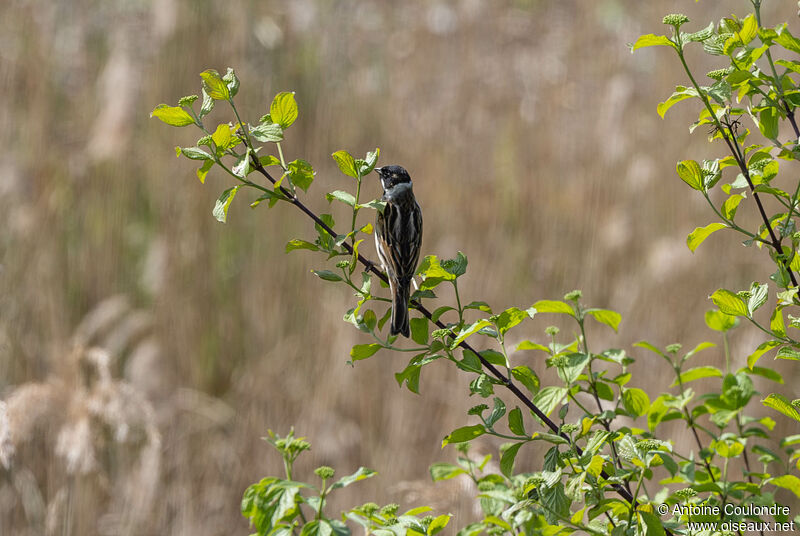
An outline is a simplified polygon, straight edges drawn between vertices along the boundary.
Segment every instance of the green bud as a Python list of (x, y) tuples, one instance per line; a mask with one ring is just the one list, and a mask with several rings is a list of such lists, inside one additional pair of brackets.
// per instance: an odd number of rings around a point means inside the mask
[(348, 260), (341, 260), (336, 263), (336, 267), (341, 268), (348, 268), (350, 265), (350, 261)]
[(732, 68), (727, 68), (723, 69), (718, 69), (710, 71), (707, 74), (708, 77), (717, 81), (719, 81), (726, 76), (732, 72)]
[(435, 339), (442, 339), (447, 336), (450, 332), (450, 330), (446, 329), (438, 329), (431, 332), (431, 336)]
[(676, 491), (675, 494), (679, 499), (688, 499), (697, 496), (697, 491), (691, 488), (684, 488)]
[(191, 106), (199, 97), (196, 95), (188, 95), (190, 96), (185, 96), (180, 99), (178, 103), (180, 107), (191, 107)]
[(791, 405), (796, 408), (800, 409), (800, 399), (796, 399), (791, 402)]
[(577, 302), (582, 296), (582, 291), (578, 290), (573, 290), (565, 295), (564, 298), (565, 300), (570, 301)]
[(673, 355), (678, 353), (682, 347), (683, 346), (679, 343), (675, 343), (668, 345), (666, 348), (667, 352), (673, 354)]
[(677, 29), (683, 24), (689, 22), (689, 18), (683, 14), (669, 14), (664, 17), (662, 21), (665, 25), (669, 25), (675, 27), (677, 31)]
[(334, 469), (328, 466), (320, 466), (313, 471), (317, 476), (323, 480), (329, 479), (333, 477), (335, 473)]
[(428, 525), (434, 520), (434, 516), (429, 515), (422, 518), (421, 521), (424, 527)]
[(644, 451), (648, 452), (652, 450), (657, 450), (661, 448), (662, 444), (660, 441), (651, 439), (645, 439), (637, 441), (637, 448)]
[(198, 146), (202, 145), (209, 146), (209, 148), (212, 144), (212, 137), (211, 135), (207, 135), (200, 138), (197, 143)]
[(575, 423), (569, 423), (567, 424), (562, 425), (561, 430), (563, 433), (570, 434), (576, 431), (577, 431), (578, 427)]
[(569, 361), (566, 355), (559, 355), (555, 356), (549, 360), (550, 365), (559, 368), (565, 367), (569, 365)]
[(394, 517), (399, 509), (399, 505), (393, 503), (384, 506), (380, 511), (380, 514), (385, 517)]
[(365, 516), (370, 517), (377, 511), (379, 510), (379, 506), (373, 502), (367, 502), (358, 508)]
[(551, 337), (557, 335), (560, 331), (559, 327), (554, 326), (550, 326), (545, 329), (545, 333)]

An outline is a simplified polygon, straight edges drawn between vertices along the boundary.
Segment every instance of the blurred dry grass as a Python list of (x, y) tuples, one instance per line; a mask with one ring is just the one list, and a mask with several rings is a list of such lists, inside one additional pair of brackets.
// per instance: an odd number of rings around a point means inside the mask
[[(268, 427), (283, 433), (292, 424), (315, 445), (303, 468), (326, 463), (344, 473), (366, 464), (382, 474), (341, 496), (334, 508), (372, 499), (404, 505), (427, 501), (461, 516), (459, 526), (470, 516), (469, 490), (428, 483), (427, 466), (453, 457), (438, 447), (443, 432), (464, 423), (466, 377), (437, 364), (423, 377), (421, 398), (398, 389), (392, 374), (403, 366), (401, 356), (381, 354), (352, 368), (345, 365), (349, 348), (361, 335), (338, 320), (350, 302), (349, 293), (309, 276), (323, 261), (310, 254), (282, 254), (287, 239), (311, 236), (312, 228), (287, 207), (252, 212), (237, 198), (226, 226), (214, 221), (209, 211), (227, 179), (218, 173), (200, 185), (189, 162), (173, 158), (171, 146), (194, 144), (197, 132), (172, 129), (147, 117), (154, 106), (198, 91), (201, 69), (234, 67), (243, 83), (238, 102), (246, 117), (258, 118), (276, 91), (295, 89), (302, 112), (285, 145), (290, 156), (309, 159), (319, 172), (308, 203), (320, 212), (327, 209), (322, 192), (349, 187), (328, 156), (340, 147), (359, 154), (380, 145), (383, 163), (400, 162), (411, 171), (426, 219), (424, 253), (447, 257), (462, 249), (471, 259), (463, 295), (499, 306), (525, 305), (581, 287), (588, 302), (623, 313), (621, 335), (590, 331), (593, 344), (627, 348), (638, 339), (693, 344), (712, 336), (701, 327), (707, 295), (719, 286), (744, 287), (753, 279), (765, 279), (769, 264), (761, 251), (736, 251), (737, 237), (721, 233), (692, 255), (684, 245), (688, 231), (711, 220), (707, 210), (673, 174), (676, 160), (710, 155), (703, 134), (684, 135), (692, 113), (679, 106), (662, 122), (654, 108), (684, 77), (666, 50), (630, 53), (625, 45), (641, 33), (660, 32), (663, 13), (685, 11), (699, 26), (725, 14), (711, 3), (562, 0), (392, 2), (124, 0), (6, 0), (0, 7), (0, 212), (0, 412), (18, 433), (0, 439), (1, 453), (15, 449), (13, 471), (0, 471), (0, 534), (232, 534), (248, 530), (237, 509), (245, 485), (281, 470), (277, 458), (260, 439)], [(795, 20), (793, 3), (765, 2), (765, 21)], [(660, 365), (638, 352), (638, 386), (649, 386)], [(743, 329), (733, 342), (740, 363), (759, 337)], [(530, 324), (527, 336), (540, 339), (547, 320)], [(717, 67), (694, 53), (698, 73)], [(704, 359), (719, 364), (722, 355), (710, 350)], [(747, 1), (729, 7), (744, 11)]]

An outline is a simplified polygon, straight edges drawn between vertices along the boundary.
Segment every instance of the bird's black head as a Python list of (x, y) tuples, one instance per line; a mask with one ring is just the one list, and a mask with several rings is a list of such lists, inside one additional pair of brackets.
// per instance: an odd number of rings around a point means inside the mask
[(375, 170), (379, 175), (384, 190), (387, 190), (399, 184), (407, 183), (411, 183), (411, 179), (407, 171), (403, 167), (396, 165), (389, 165), (379, 168), (375, 168)]

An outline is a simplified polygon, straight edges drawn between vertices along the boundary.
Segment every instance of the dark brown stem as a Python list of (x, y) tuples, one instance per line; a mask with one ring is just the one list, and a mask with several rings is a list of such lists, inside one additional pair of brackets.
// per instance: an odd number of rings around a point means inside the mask
[[(458, 346), (467, 351), (471, 352), (478, 357), (483, 367), (487, 370), (546, 425), (552, 432), (559, 435), (569, 442), (575, 449), (578, 456), (583, 455), (583, 450), (576, 444), (572, 443), (568, 435), (560, 431), (558, 426), (531, 401), (511, 380), (464, 340)], [(286, 197), (287, 201), (293, 204), (309, 217), (324, 231), (334, 239), (338, 236), (334, 230), (325, 223), (293, 194), (280, 185), (277, 189)], [(366, 269), (388, 284), (388, 280), (382, 271), (376, 268), (374, 264), (359, 253), (357, 259)], [(439, 320), (433, 321), (432, 313), (420, 303), (412, 300), (411, 305), (441, 329), (449, 329)], [(631, 493), (620, 484), (611, 484), (617, 493), (632, 505), (633, 510), (638, 506)], [(254, 155), (252, 159), (253, 169), (259, 172), (273, 184), (277, 182)], [(342, 246), (349, 254), (353, 255), (353, 248), (347, 242), (343, 242)], [(600, 475), (607, 480), (611, 477), (603, 470)], [(451, 336), (455, 338), (456, 334), (450, 331)], [(669, 530), (665, 530), (667, 534), (672, 534)]]

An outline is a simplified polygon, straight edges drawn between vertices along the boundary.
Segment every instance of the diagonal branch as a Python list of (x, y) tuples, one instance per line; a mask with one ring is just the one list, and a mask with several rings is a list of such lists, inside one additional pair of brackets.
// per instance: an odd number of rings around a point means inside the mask
[[(532, 402), (530, 398), (523, 393), (512, 380), (484, 358), (481, 354), (464, 340), (458, 346), (476, 355), (483, 366), (544, 423), (552, 432), (559, 435), (566, 440), (574, 447), (579, 457), (584, 452), (577, 444), (573, 443), (567, 435), (559, 430), (558, 426)], [(337, 233), (324, 222), (295, 195), (279, 184), (278, 190), (294, 205), (309, 217), (322, 229), (333, 238), (337, 237)], [(388, 284), (387, 276), (370, 261), (359, 253), (357, 258), (367, 271), (372, 273)], [(439, 320), (434, 321), (432, 313), (420, 303), (412, 300), (411, 305), (419, 311), (441, 329), (450, 329)], [(619, 495), (631, 504), (634, 509), (639, 505), (631, 493), (620, 484), (611, 484)], [(277, 182), (256, 157), (252, 156), (253, 169), (259, 172), (273, 184)], [(353, 255), (353, 247), (346, 242), (341, 244), (349, 254)], [(601, 476), (606, 479), (611, 478), (603, 469)], [(456, 334), (450, 330), (450, 334), (455, 338)], [(667, 530), (667, 534), (673, 534)]]

